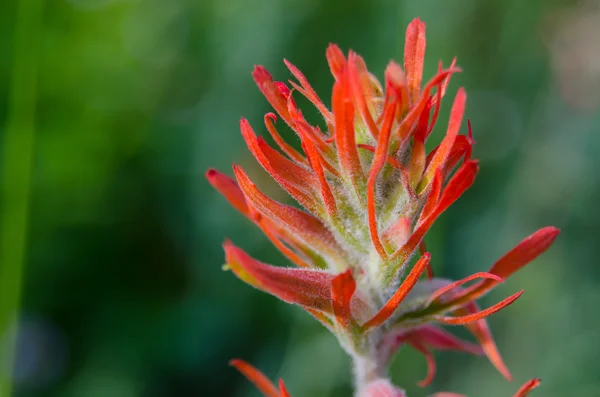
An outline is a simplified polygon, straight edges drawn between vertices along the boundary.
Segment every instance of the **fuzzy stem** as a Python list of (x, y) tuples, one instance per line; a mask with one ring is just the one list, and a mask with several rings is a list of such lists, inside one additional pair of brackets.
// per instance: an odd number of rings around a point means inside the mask
[(354, 375), (354, 380), (357, 391), (358, 390), (362, 389), (368, 384), (378, 379), (385, 378), (387, 373), (387, 368), (380, 363), (377, 357), (374, 354), (366, 356), (353, 355)]

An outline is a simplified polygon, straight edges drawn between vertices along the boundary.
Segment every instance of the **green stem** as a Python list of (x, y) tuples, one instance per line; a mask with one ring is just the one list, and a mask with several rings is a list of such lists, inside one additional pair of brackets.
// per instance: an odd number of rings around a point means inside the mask
[(0, 370), (0, 397), (7, 397), (11, 395), (12, 387), (12, 368), (15, 357), (16, 331), (16, 323), (20, 300), (21, 285), (26, 249), (28, 218), (31, 184), (32, 162), (34, 150), (35, 108), (42, 7), (43, 0), (19, 0), (17, 7), (15, 31), (13, 69), (9, 97), (9, 111), (2, 151), (1, 177), (2, 189), (0, 193), (1, 206), (0, 231), (0, 332), (6, 344), (3, 348), (3, 358), (7, 366), (5, 370)]

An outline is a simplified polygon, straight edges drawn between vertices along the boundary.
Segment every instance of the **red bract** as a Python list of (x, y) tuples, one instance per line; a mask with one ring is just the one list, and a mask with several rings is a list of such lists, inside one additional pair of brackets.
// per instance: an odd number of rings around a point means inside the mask
[[(297, 269), (275, 267), (255, 260), (228, 241), (224, 245), (228, 268), (246, 283), (305, 309), (335, 334), (357, 365), (357, 386), (362, 387), (385, 377), (386, 365), (399, 346), (407, 344), (426, 355), (430, 371), (422, 384), (428, 384), (433, 377), (435, 364), (431, 349), (450, 349), (486, 355), (505, 377), (510, 378), (484, 318), (512, 303), (521, 295), (521, 291), (481, 311), (475, 301), (547, 249), (557, 236), (558, 230), (551, 227), (543, 228), (526, 239), (502, 258), (487, 272), (481, 272), (455, 282), (432, 278), (430, 254), (425, 251), (423, 238), (436, 220), (473, 184), (479, 168), (478, 161), (471, 158), (473, 141), (470, 123), (467, 136), (460, 134), (466, 103), (466, 92), (460, 87), (453, 101), (446, 133), (440, 144), (427, 154), (426, 142), (436, 123), (451, 75), (456, 72), (455, 59), (447, 70), (440, 64), (437, 74), (422, 86), (425, 48), (425, 24), (416, 18), (407, 29), (403, 67), (393, 61), (385, 68), (383, 85), (369, 72), (363, 59), (351, 50), (346, 57), (335, 44), (328, 47), (326, 57), (334, 79), (330, 111), (297, 67), (286, 60), (285, 64), (297, 82), (277, 82), (263, 66), (254, 67), (253, 77), (260, 90), (278, 114), (266, 114), (263, 121), (276, 149), (255, 132), (245, 118), (240, 121), (240, 130), (249, 150), (261, 166), (303, 209), (275, 201), (263, 193), (240, 166), (233, 165), (235, 180), (215, 170), (207, 171), (208, 181), (240, 212), (254, 223)], [(323, 121), (319, 127), (305, 119), (294, 98), (298, 93), (306, 97), (322, 115)], [(256, 375), (246, 363), (234, 362), (236, 366), (271, 396), (288, 395), (283, 385), (279, 390)], [(460, 341), (434, 324), (465, 325), (480, 344)], [(299, 145), (286, 144), (275, 125), (279, 117), (297, 134)], [(412, 265), (412, 258), (420, 246), (421, 256)], [(361, 363), (375, 363), (367, 369), (360, 368)], [(426, 269), (430, 280), (420, 280)], [(372, 390), (382, 390), (383, 383)]]

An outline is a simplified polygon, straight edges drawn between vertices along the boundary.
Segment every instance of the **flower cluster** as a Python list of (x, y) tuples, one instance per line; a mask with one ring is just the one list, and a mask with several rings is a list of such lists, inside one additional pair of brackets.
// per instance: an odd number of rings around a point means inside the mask
[[(440, 63), (437, 74), (423, 86), (422, 79), (425, 50), (425, 24), (416, 18), (407, 28), (403, 67), (392, 61), (387, 66), (383, 85), (369, 72), (362, 58), (351, 50), (347, 56), (335, 45), (329, 45), (326, 55), (334, 80), (331, 110), (323, 103), (302, 73), (289, 61), (284, 62), (297, 81), (276, 82), (265, 68), (257, 66), (253, 73), (254, 81), (277, 113), (267, 113), (264, 118), (266, 128), (279, 151), (257, 135), (245, 118), (240, 121), (241, 133), (250, 151), (259, 163), (305, 210), (275, 201), (259, 190), (239, 165), (233, 165), (235, 180), (213, 169), (206, 174), (209, 181), (234, 207), (256, 225), (296, 268), (273, 267), (255, 260), (231, 242), (225, 241), (226, 267), (246, 283), (286, 301), (300, 306), (336, 335), (341, 345), (353, 359), (358, 396), (404, 395), (386, 380), (387, 364), (401, 346), (408, 345), (425, 355), (430, 370), (420, 385), (428, 385), (436, 372), (432, 349), (454, 350), (485, 355), (507, 379), (512, 378), (496, 347), (485, 318), (512, 303), (521, 295), (521, 291), (482, 311), (475, 301), (551, 246), (559, 231), (552, 227), (546, 227), (529, 236), (496, 262), (488, 272), (480, 272), (455, 282), (433, 277), (423, 238), (437, 218), (473, 184), (479, 163), (471, 157), (473, 141), (470, 124), (466, 135), (460, 133), (467, 95), (460, 88), (454, 98), (446, 134), (439, 145), (427, 154), (424, 144), (434, 128), (451, 75), (459, 71), (454, 62), (446, 69)], [(277, 390), (262, 374), (238, 359), (232, 363), (248, 377), (268, 396), (289, 396), (282, 382)], [(295, 91), (307, 98), (323, 115), (323, 128), (308, 123), (292, 98)], [(275, 127), (279, 117), (297, 134), (301, 147), (299, 151), (284, 140)], [(479, 343), (463, 341), (438, 325), (464, 325)], [(516, 395), (523, 396), (538, 383), (533, 380)], [(376, 393), (388, 387), (396, 392)]]

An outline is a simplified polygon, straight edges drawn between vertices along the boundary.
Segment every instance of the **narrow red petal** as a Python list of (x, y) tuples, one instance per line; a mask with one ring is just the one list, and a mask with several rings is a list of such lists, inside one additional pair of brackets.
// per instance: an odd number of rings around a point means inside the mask
[(429, 305), (437, 299), (448, 293), (456, 288), (461, 286), (471, 281), (483, 278), (488, 279), (494, 280), (498, 282), (503, 282), (502, 278), (494, 274), (486, 272), (478, 272), (462, 279), (454, 282), (439, 289), (434, 292), (430, 297), (426, 305), (427, 306)]
[[(503, 279), (507, 278), (530, 262), (536, 258), (550, 247), (560, 232), (560, 230), (554, 227), (546, 227), (537, 231), (523, 240), (516, 246), (496, 262), (488, 272), (494, 274)], [(498, 282), (494, 280), (484, 280), (454, 297), (453, 301), (458, 304), (463, 303), (477, 299), (488, 292), (497, 285)]]
[(326, 52), (326, 56), (331, 72), (334, 77), (336, 81), (341, 79), (347, 64), (346, 58), (341, 50), (338, 46), (334, 44), (330, 44)]
[[(504, 362), (499, 352), (486, 320), (484, 319), (465, 325), (465, 326), (475, 337), (481, 346), (484, 352), (490, 361), (507, 380), (512, 380), (512, 376)], [(479, 310), (478, 305), (471, 301), (466, 307), (458, 309), (454, 312), (457, 314), (462, 314), (477, 313)]]
[(489, 272), (497, 275), (503, 278), (507, 278), (526, 264), (533, 260), (550, 247), (560, 232), (560, 230), (554, 227), (546, 227), (537, 231), (522, 241), (493, 265)]
[(276, 129), (274, 124), (277, 120), (276, 114), (272, 113), (267, 113), (264, 117), (264, 122), (270, 134), (283, 152), (293, 160), (300, 164), (306, 164), (306, 159), (292, 147), (288, 144), (285, 141), (280, 135)]
[(386, 109), (384, 109), (384, 117), (382, 126), (378, 137), (378, 141), (367, 184), (367, 201), (369, 228), (372, 241), (377, 251), (382, 258), (386, 260), (388, 256), (380, 240), (377, 225), (376, 212), (375, 193), (377, 176), (385, 164), (388, 154), (388, 148), (391, 131), (394, 119), (394, 115), (396, 107), (396, 102), (393, 98)]
[(281, 397), (279, 392), (273, 383), (260, 371), (250, 364), (240, 359), (233, 359), (228, 363), (234, 367), (246, 377), (250, 382), (254, 384), (257, 389), (266, 397)]
[(371, 100), (369, 92), (365, 92), (365, 86), (370, 85), (369, 76), (366, 66), (363, 59), (355, 53), (351, 51), (348, 58), (348, 73), (351, 88), (356, 105), (359, 112), (372, 137), (376, 139), (379, 133), (376, 125), (366, 100)]
[(406, 296), (418, 281), (421, 275), (424, 271), (429, 263), (430, 259), (430, 254), (426, 253), (418, 260), (406, 278), (402, 283), (396, 292), (388, 301), (380, 311), (363, 325), (363, 329), (366, 330), (382, 324), (391, 316), (401, 303)]
[(263, 232), (267, 237), (280, 251), (284, 256), (297, 266), (307, 268), (313, 267), (304, 259), (286, 245), (280, 239), (270, 227), (264, 224), (264, 222), (257, 223)]
[(405, 245), (398, 250), (393, 254), (392, 258), (397, 260), (398, 265), (390, 270), (397, 272), (400, 264), (411, 255), (436, 219), (470, 187), (474, 181), (478, 169), (478, 165), (476, 161), (469, 161), (464, 164), (449, 181), (436, 207), (417, 227)]
[[(473, 139), (467, 136), (463, 135), (458, 135), (451, 150), (445, 165), (444, 170), (445, 175), (449, 174), (452, 170), (460, 161), (462, 158), (465, 161), (470, 161), (474, 142)], [(431, 151), (427, 156), (426, 165), (428, 165), (434, 157), (436, 152), (439, 146)]]
[(404, 54), (404, 69), (406, 73), (411, 100), (412, 103), (416, 102), (419, 96), (421, 85), (425, 52), (426, 45), (425, 24), (419, 18), (415, 18), (409, 25), (406, 32), (406, 36)]
[(308, 81), (302, 72), (294, 65), (288, 61), (284, 59), (284, 62), (292, 74), (299, 82), (301, 87), (298, 87), (295, 83), (291, 82), (292, 86), (300, 92), (319, 110), (326, 120), (332, 122), (333, 120), (333, 115), (327, 108), (321, 100)]
[(433, 380), (435, 376), (436, 370), (436, 364), (435, 359), (433, 355), (419, 340), (408, 337), (406, 342), (412, 347), (424, 355), (426, 359), (427, 363), (428, 371), (426, 377), (422, 380), (417, 383), (419, 387), (425, 387), (429, 385)]
[(231, 178), (215, 169), (209, 169), (205, 174), (206, 177), (211, 185), (220, 193), (221, 193), (232, 206), (245, 216), (249, 216), (249, 210), (243, 193), (236, 182)]
[[(405, 74), (400, 65), (392, 61), (387, 66), (385, 72), (385, 80), (387, 93), (394, 93), (397, 102), (395, 116), (396, 121), (400, 121), (408, 108), (409, 108), (409, 91)], [(391, 95), (386, 95), (385, 101), (383, 106), (384, 110), (388, 105), (393, 96)], [(381, 122), (383, 114), (381, 114), (378, 123)]]
[(319, 190), (317, 178), (312, 174), (283, 156), (278, 152), (269, 147), (263, 139), (258, 139), (247, 120), (241, 118), (240, 125), (242, 135), (250, 151), (264, 169), (293, 197), (304, 207), (310, 209), (320, 208), (314, 197), (312, 193)]
[(331, 283), (334, 276), (322, 271), (282, 268), (268, 265), (254, 259), (227, 240), (224, 245), (227, 263), (235, 274), (246, 283), (249, 275), (252, 279), (251, 285), (275, 296), (286, 302), (296, 304), (332, 314), (331, 291)]
[(241, 188), (246, 198), (257, 211), (283, 229), (290, 232), (294, 237), (302, 241), (317, 252), (332, 258), (343, 260), (344, 256), (344, 251), (340, 248), (331, 232), (316, 218), (296, 208), (279, 203), (271, 199), (258, 190), (245, 173), (239, 166), (234, 165), (234, 172)]
[(349, 180), (352, 184), (359, 200), (362, 199), (365, 183), (365, 178), (358, 154), (355, 138), (354, 123), (354, 110), (349, 90), (349, 84), (347, 74), (345, 72), (341, 79), (334, 84), (333, 91), (333, 109), (335, 120), (335, 138), (342, 175)]
[(442, 189), (443, 179), (442, 171), (438, 170), (434, 176), (434, 178), (427, 199), (419, 217), (417, 224), (421, 224), (435, 209), (437, 207)]
[(282, 378), (279, 381), (279, 385), (280, 397), (291, 397), (291, 395), (286, 388)]
[[(386, 159), (386, 162), (395, 169), (398, 170), (404, 169), (404, 165), (396, 159), (393, 157), (388, 155)], [(376, 148), (370, 145), (364, 144), (358, 144), (357, 146), (362, 149), (364, 149), (372, 153), (375, 153), (376, 149)]]
[(411, 155), (408, 166), (408, 172), (411, 185), (414, 189), (416, 189), (423, 175), (425, 164), (426, 157), (424, 141), (419, 140), (415, 135), (415, 139), (412, 146)]
[(501, 301), (489, 308), (482, 310), (478, 312), (463, 316), (458, 317), (442, 316), (436, 316), (435, 319), (440, 322), (444, 324), (451, 325), (462, 325), (471, 323), (479, 320), (489, 316), (511, 304), (523, 294), (524, 290), (521, 291), (510, 296)]
[(483, 350), (479, 345), (469, 342), (461, 340), (452, 334), (440, 328), (431, 325), (428, 325), (417, 328), (416, 330), (410, 332), (411, 338), (419, 340), (423, 344), (431, 347), (437, 350), (453, 350), (478, 355), (483, 354)]
[[(444, 88), (443, 90), (444, 82), (448, 82), (450, 75), (446, 79), (439, 84), (437, 90), (435, 98), (434, 97), (432, 105), (434, 109), (432, 118), (428, 128), (426, 132), (425, 139), (427, 139), (433, 130), (437, 121), (441, 104), (441, 100), (444, 94)], [(443, 69), (442, 63), (440, 60), (438, 69), (438, 73), (441, 73)], [(453, 63), (451, 68), (454, 67), (454, 63)]]
[(400, 147), (410, 138), (410, 132), (412, 131), (415, 124), (428, 104), (430, 100), (429, 96), (432, 89), (439, 84), (451, 74), (460, 70), (461, 69), (450, 69), (440, 72), (430, 80), (424, 88), (419, 102), (415, 104), (404, 118), (399, 126), (398, 126), (396, 135), (399, 137), (402, 143)]
[(329, 215), (332, 220), (337, 214), (337, 209), (336, 202), (325, 175), (321, 161), (321, 157), (314, 146), (308, 139), (302, 142), (303, 148), (308, 157), (311, 166), (315, 172), (319, 180), (321, 196)]
[(331, 288), (333, 307), (333, 311), (336, 317), (337, 322), (345, 328), (347, 328), (353, 320), (351, 310), (351, 301), (356, 289), (356, 283), (353, 277), (350, 269), (349, 269), (343, 273), (339, 274), (333, 278)]
[(444, 169), (446, 162), (459, 131), (465, 109), (466, 99), (466, 95), (463, 89), (461, 87), (456, 96), (450, 114), (450, 119), (446, 135), (424, 174), (421, 184), (421, 190), (425, 189), (430, 182), (438, 168)]
[(320, 129), (316, 127), (312, 127), (305, 119), (301, 111), (297, 109), (295, 104), (291, 95), (289, 96), (288, 103), (288, 109), (290, 116), (294, 123), (294, 130), (302, 140), (309, 139), (319, 148), (319, 150), (325, 153), (332, 153), (332, 150), (326, 141), (328, 137), (320, 131)]
[(518, 390), (514, 396), (515, 397), (525, 397), (534, 389), (538, 387), (541, 383), (541, 379), (537, 378), (536, 379), (532, 379), (527, 382)]
[(303, 309), (307, 311), (310, 314), (325, 327), (332, 332), (334, 332), (333, 325), (333, 323), (327, 315), (320, 311), (312, 309), (307, 307), (303, 307)]
[(269, 72), (263, 66), (255, 66), (254, 70), (252, 74), (255, 81), (260, 90), (271, 105), (290, 127), (293, 128), (293, 121), (292, 121), (288, 111), (287, 98), (281, 91), (280, 87), (277, 86)]

